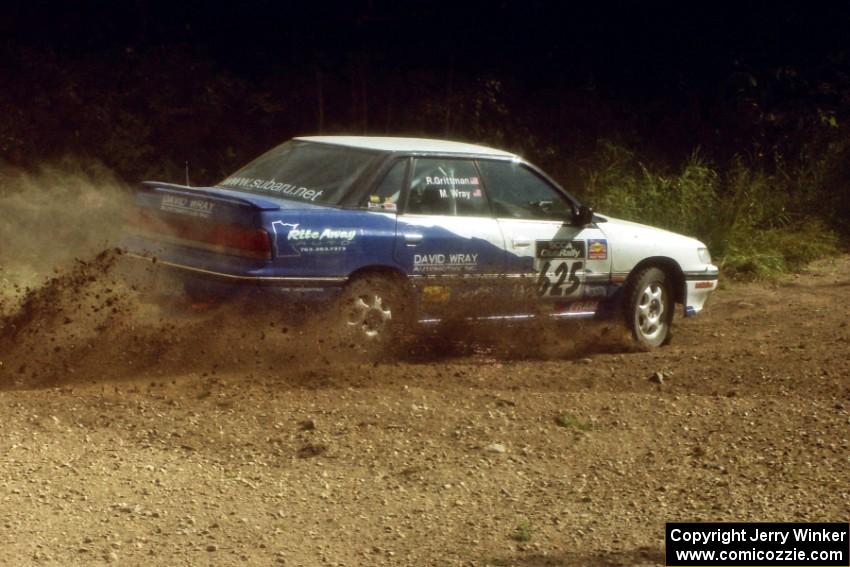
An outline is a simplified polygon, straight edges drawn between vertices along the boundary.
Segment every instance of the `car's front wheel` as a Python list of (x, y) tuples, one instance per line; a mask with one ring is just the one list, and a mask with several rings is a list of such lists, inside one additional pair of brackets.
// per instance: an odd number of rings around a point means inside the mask
[(395, 348), (409, 326), (411, 307), (408, 295), (402, 285), (393, 278), (381, 275), (365, 275), (352, 280), (344, 290), (339, 304), (340, 326), (345, 337), (357, 348), (374, 353), (386, 352)]
[(639, 272), (629, 284), (626, 290), (625, 321), (627, 327), (640, 347), (647, 349), (657, 348), (668, 342), (672, 335), (671, 331), (673, 310), (674, 303), (669, 278), (663, 270), (651, 266)]

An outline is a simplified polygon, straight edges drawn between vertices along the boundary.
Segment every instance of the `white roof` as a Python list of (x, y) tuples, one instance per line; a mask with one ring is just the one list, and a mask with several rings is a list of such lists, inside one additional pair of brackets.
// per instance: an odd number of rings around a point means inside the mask
[(515, 154), (500, 150), (473, 144), (452, 141), (420, 138), (392, 137), (346, 136), (308, 136), (295, 138), (299, 140), (384, 151), (449, 153), (484, 155), (492, 156), (518, 158)]

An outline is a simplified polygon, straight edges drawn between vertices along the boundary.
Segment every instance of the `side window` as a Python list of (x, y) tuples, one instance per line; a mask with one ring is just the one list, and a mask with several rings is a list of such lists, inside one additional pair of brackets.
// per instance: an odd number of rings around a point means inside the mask
[(491, 199), (497, 217), (538, 220), (564, 220), (570, 218), (572, 211), (572, 206), (567, 199), (546, 181), (520, 164), (512, 162), (482, 160), (479, 164), (487, 191)]
[(406, 212), (412, 214), (460, 216), (491, 216), (490, 208), (479, 181), (478, 172), (473, 161), (469, 160), (430, 158), (421, 158), (415, 160), (407, 202)]
[(385, 212), (397, 212), (398, 205), (406, 173), (408, 161), (406, 158), (395, 162), (379, 184), (372, 190), (361, 205), (371, 210), (377, 210)]

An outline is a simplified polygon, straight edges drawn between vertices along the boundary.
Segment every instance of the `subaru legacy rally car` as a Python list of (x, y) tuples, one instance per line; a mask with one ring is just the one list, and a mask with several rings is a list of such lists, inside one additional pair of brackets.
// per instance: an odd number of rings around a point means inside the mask
[(593, 213), (536, 167), (508, 152), (465, 143), (413, 138), (319, 136), (295, 138), (269, 151), (213, 187), (192, 187), (146, 181), (136, 193), (137, 216), (125, 243), (131, 257), (152, 259), (179, 274), (188, 293), (212, 293), (225, 297), (234, 292), (250, 290), (284, 302), (331, 302), (340, 310), (341, 326), (365, 341), (384, 341), (415, 322), (428, 323), (459, 315), (464, 318), (515, 319), (538, 317), (621, 319), (641, 346), (655, 348), (669, 340), (675, 304), (681, 304), (685, 317), (699, 313), (719, 277), (704, 244), (689, 237)]

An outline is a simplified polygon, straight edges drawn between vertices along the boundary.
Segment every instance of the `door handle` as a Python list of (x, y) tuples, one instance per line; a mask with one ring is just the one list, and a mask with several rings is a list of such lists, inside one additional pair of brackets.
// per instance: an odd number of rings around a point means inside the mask
[(419, 244), (423, 239), (423, 235), (418, 233), (405, 233), (403, 236), (405, 244), (410, 247), (413, 247)]
[(517, 248), (526, 247), (527, 247), (531, 245), (531, 241), (527, 239), (514, 239), (513, 242), (513, 247)]

